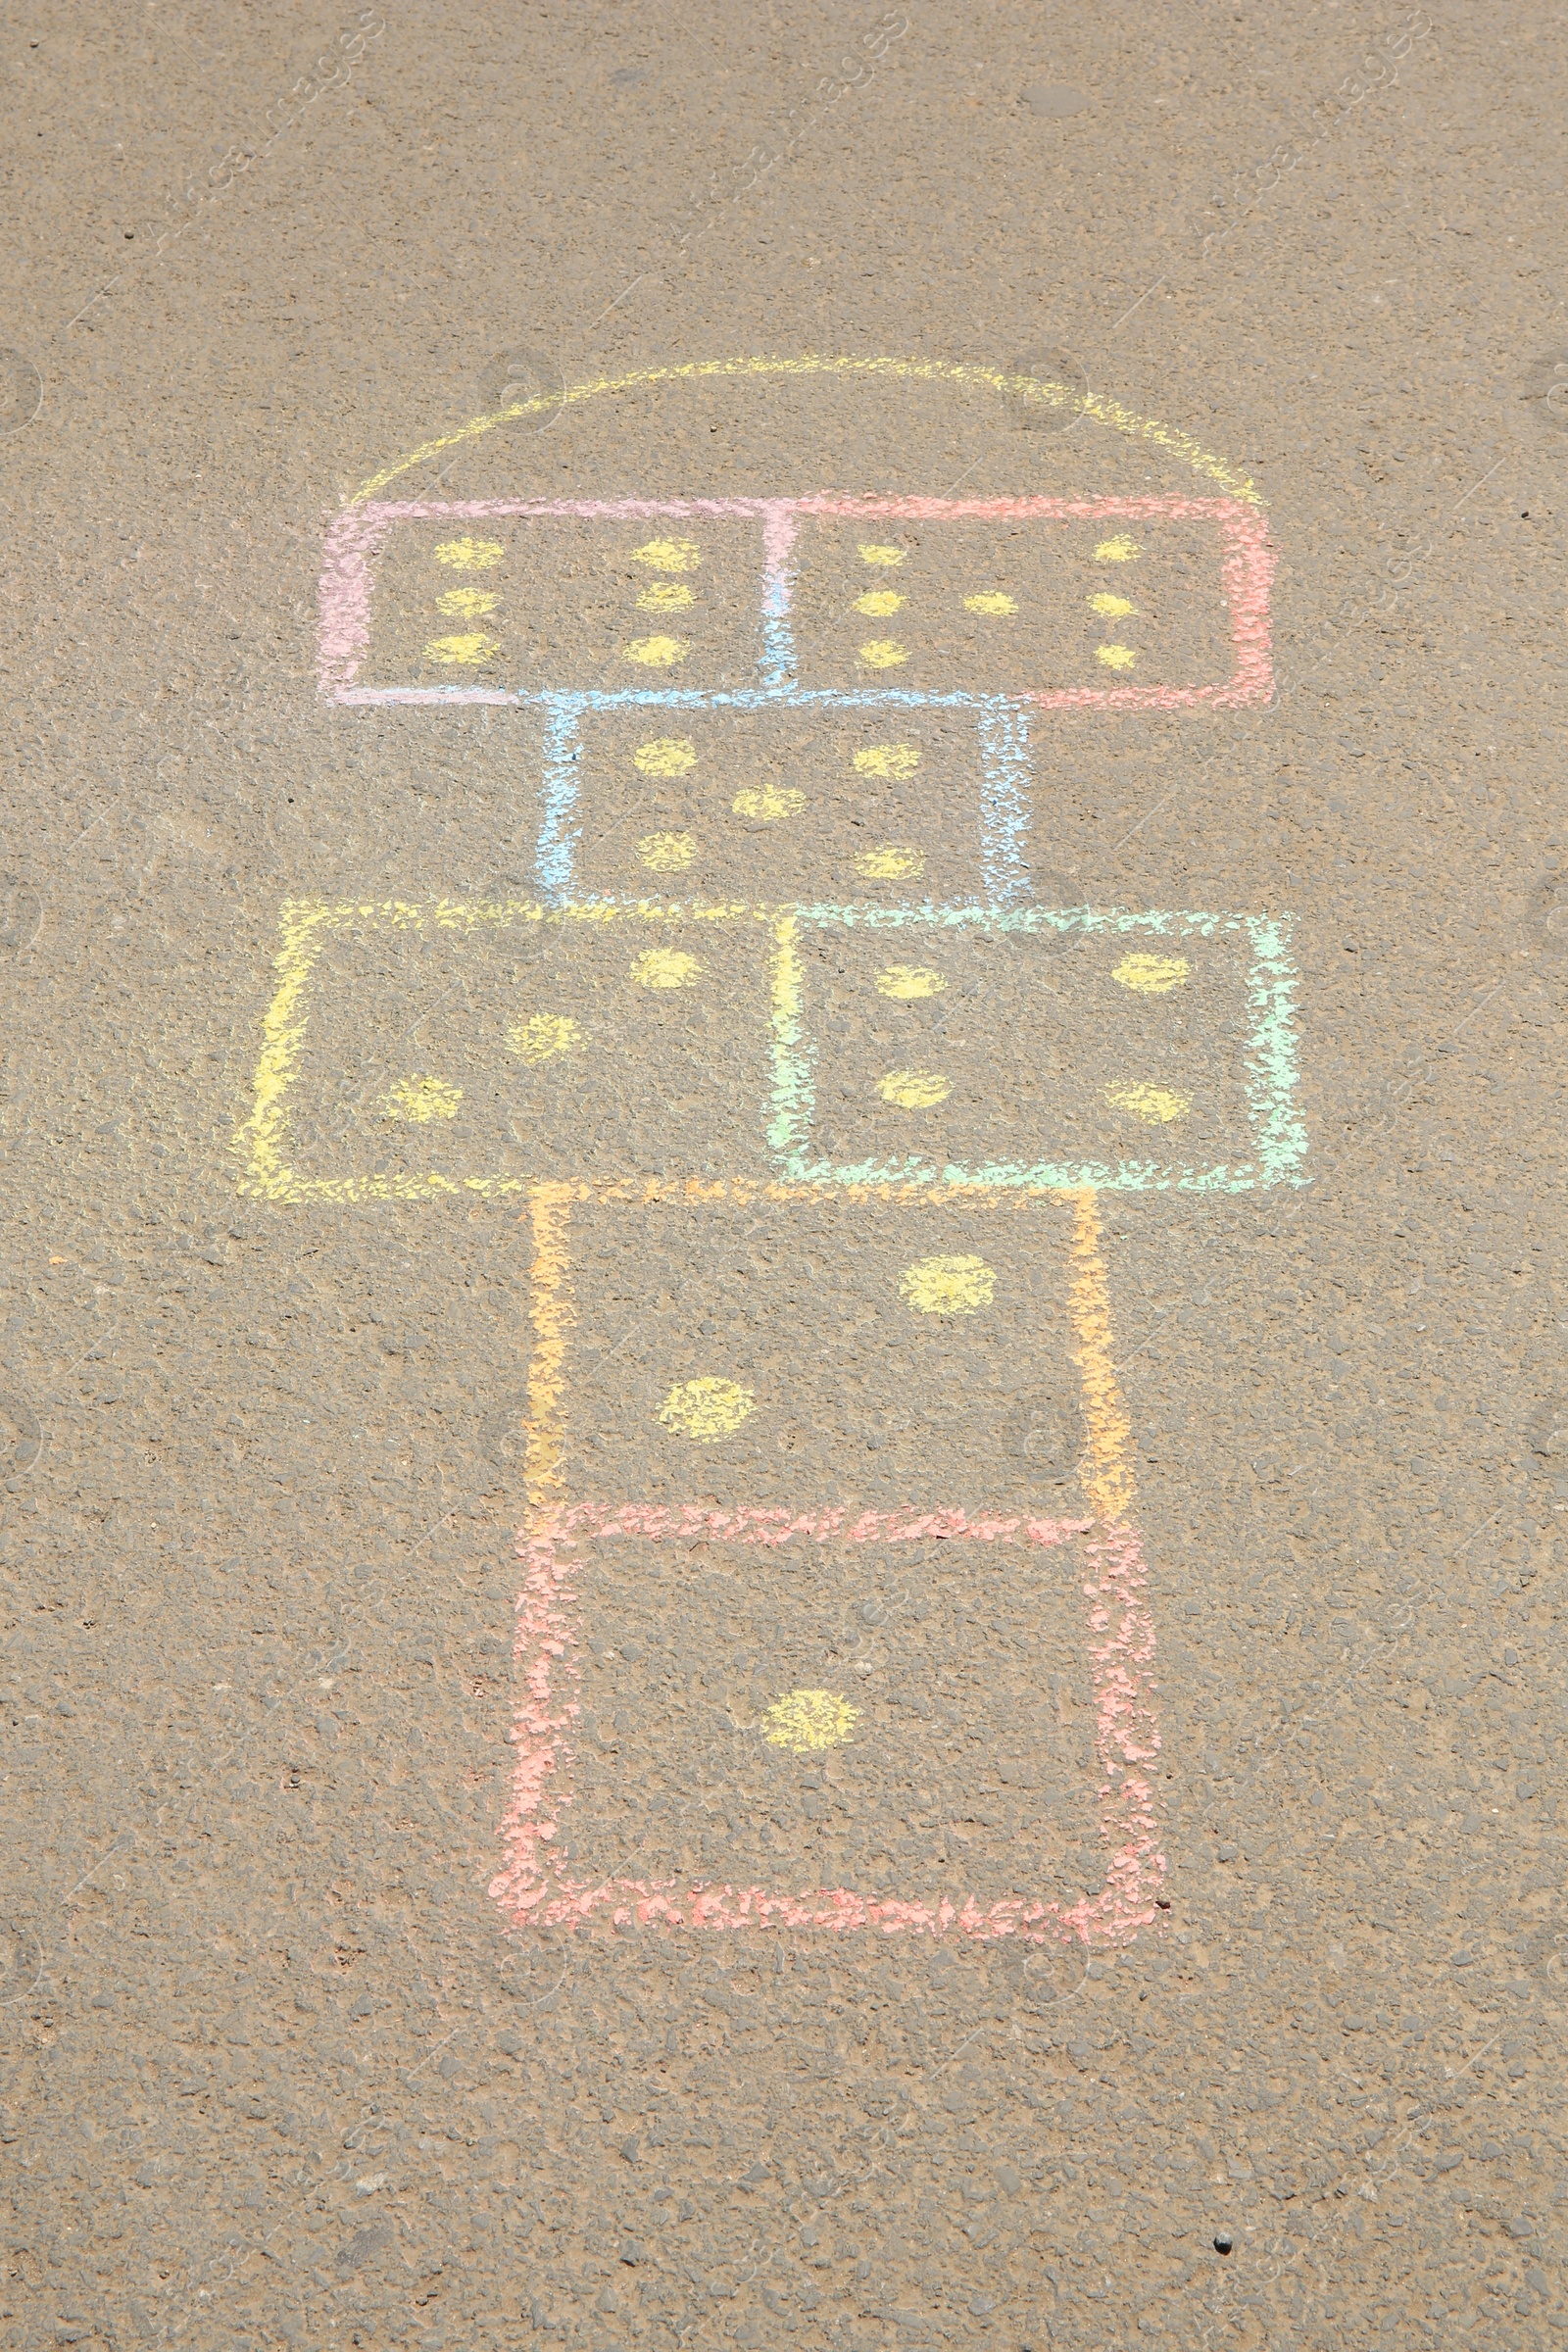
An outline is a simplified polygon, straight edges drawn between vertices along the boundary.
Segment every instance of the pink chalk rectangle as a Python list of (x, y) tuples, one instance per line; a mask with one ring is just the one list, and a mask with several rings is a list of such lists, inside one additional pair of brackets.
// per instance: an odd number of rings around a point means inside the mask
[[(1042, 525), (1200, 525), (1213, 531), (1217, 581), (1225, 605), (1229, 674), (1201, 681), (1006, 688), (1020, 705), (1049, 710), (1144, 710), (1237, 706), (1266, 702), (1273, 692), (1269, 606), (1274, 561), (1265, 515), (1256, 508), (1237, 499), (1171, 496), (1140, 498), (1023, 497), (977, 499), (824, 495), (762, 499), (382, 501), (352, 509), (329, 529), (319, 585), (318, 674), (321, 693), (351, 704), (441, 704), (459, 700), (503, 704), (520, 699), (514, 686), (476, 678), (469, 684), (359, 684), (360, 671), (371, 640), (376, 559), (396, 529), (416, 523), (575, 520), (588, 522), (751, 520), (758, 530), (756, 577), (759, 612), (776, 624), (787, 622), (797, 600), (801, 565), (811, 554), (801, 533), (811, 523)], [(603, 683), (599, 674), (544, 681), (553, 692), (589, 691)], [(773, 680), (770, 689), (784, 695), (810, 690), (810, 680)], [(957, 692), (965, 681), (953, 675), (922, 691)], [(899, 672), (877, 672), (868, 682), (897, 687)]]
[[(489, 1891), (514, 1929), (584, 1928), (596, 1918), (648, 1931), (705, 1930), (946, 1936), (1112, 1947), (1128, 1944), (1152, 1919), (1166, 1867), (1157, 1833), (1155, 1766), (1160, 1746), (1143, 1542), (1134, 1527), (999, 1513), (756, 1509), (693, 1504), (580, 1504), (539, 1513), (518, 1541), (525, 1571), (514, 1649), (523, 1683), (512, 1735), (515, 1757), (512, 1795), (502, 1827), (508, 1858)], [(1103, 1875), (1100, 1890), (1068, 1905), (1026, 1892), (982, 1902), (958, 1889), (937, 1901), (906, 1893), (748, 1883), (713, 1877), (640, 1878), (613, 1860), (605, 1876), (588, 1875), (559, 1850), (566, 1846), (578, 1744), (586, 1735), (580, 1690), (586, 1611), (579, 1581), (606, 1544), (808, 1547), (852, 1544), (896, 1558), (899, 1545), (936, 1543), (982, 1546), (1076, 1547), (1086, 1679), (1092, 1706), (1096, 1785), (1092, 1795)]]

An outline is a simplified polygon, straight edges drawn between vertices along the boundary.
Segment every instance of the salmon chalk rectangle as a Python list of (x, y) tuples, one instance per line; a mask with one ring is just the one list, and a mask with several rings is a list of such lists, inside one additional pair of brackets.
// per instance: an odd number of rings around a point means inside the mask
[[(1268, 599), (1274, 562), (1266, 522), (1257, 508), (1232, 498), (892, 498), (824, 494), (795, 499), (379, 501), (350, 510), (330, 529), (319, 588), (320, 691), (344, 703), (531, 703), (598, 710), (631, 703), (700, 710), (778, 698), (795, 704), (972, 704), (978, 709), (1168, 710), (1265, 702), (1272, 690)], [(1206, 591), (1212, 595), (1222, 674), (1140, 682), (1135, 674)], [(390, 665), (368, 683), (361, 672), (375, 662), (377, 569), (410, 534), (434, 565), (425, 590), (409, 581), (388, 619)], [(726, 592), (705, 610), (702, 564), (731, 564), (737, 529), (751, 536), (749, 613)], [(929, 590), (897, 588), (875, 558), (929, 552)], [(1188, 549), (1184, 570), (1152, 594), (1138, 585), (1172, 534)], [(1044, 640), (1029, 584), (1046, 592), (1064, 565), (1071, 587)], [(608, 580), (647, 583), (617, 599), (594, 572), (595, 556)], [(863, 596), (848, 600), (836, 575), (847, 559), (853, 571)], [(1058, 679), (1028, 674), (1048, 642)], [(808, 646), (803, 662), (795, 629), (804, 584)], [(813, 564), (835, 576), (812, 608)], [(603, 685), (606, 655), (618, 675)], [(520, 577), (504, 595), (510, 563)]]
[[(1112, 1363), (1108, 1296), (1094, 1194), (1074, 1197), (1063, 1261), (1083, 1430), (1082, 1489), (1092, 1516), (1074, 1519), (959, 1507), (862, 1509), (821, 1498), (791, 1504), (588, 1501), (569, 1494), (564, 1434), (575, 1386), (592, 1378), (602, 1350), (576, 1357), (572, 1221), (582, 1188), (537, 1187), (529, 1203), (533, 1346), (526, 1443), (529, 1516), (518, 1544), (526, 1575), (517, 1606), (515, 1761), (493, 1897), (511, 1929), (585, 1928), (598, 1919), (640, 1930), (956, 1936), (1078, 1946), (1124, 1945), (1152, 1921), (1166, 1868), (1157, 1830), (1158, 1721), (1147, 1566), (1136, 1517), (1132, 1447)], [(833, 1880), (823, 1813), (846, 1801), (852, 1775), (830, 1768), (861, 1721), (888, 1750), (913, 1812), (901, 1827), (877, 1814), (878, 1852), (859, 1847), (855, 1884)], [(846, 1644), (892, 1614), (911, 1654), (937, 1617), (933, 1661), (952, 1656), (968, 1608), (986, 1612), (961, 1677), (935, 1669), (872, 1695)], [(988, 1647), (1010, 1650), (1036, 1702), (1053, 1692), (1065, 1728), (1056, 1740), (1050, 1713), (964, 1722), (987, 1698)], [(824, 1686), (747, 1695), (759, 1624), (774, 1668), (837, 1647)], [(667, 1195), (667, 1213), (700, 1217), (743, 1192), (720, 1186)], [(959, 1802), (937, 1786), (956, 1746), (969, 1757)], [(918, 1195), (906, 1212), (911, 1247), (932, 1227)], [(1076, 1650), (1076, 1676), (1053, 1672), (1067, 1644)], [(676, 1752), (661, 1754), (660, 1724), (669, 1724)], [(1075, 1726), (1069, 1680), (1088, 1701)], [(623, 1745), (637, 1754), (637, 1769), (616, 1770)], [(997, 1198), (991, 1215), (1031, 1213)], [(1077, 1788), (1055, 1787), (1076, 1757)]]

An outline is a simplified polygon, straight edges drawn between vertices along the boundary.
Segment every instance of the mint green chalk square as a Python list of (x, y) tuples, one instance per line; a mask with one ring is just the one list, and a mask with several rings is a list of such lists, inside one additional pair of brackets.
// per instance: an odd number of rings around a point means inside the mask
[(782, 1179), (843, 1185), (952, 1184), (1042, 1189), (1241, 1191), (1302, 1182), (1307, 1137), (1296, 1103), (1295, 974), (1286, 917), (1194, 911), (804, 905), (780, 925), (773, 978), (773, 1086), (768, 1140)]

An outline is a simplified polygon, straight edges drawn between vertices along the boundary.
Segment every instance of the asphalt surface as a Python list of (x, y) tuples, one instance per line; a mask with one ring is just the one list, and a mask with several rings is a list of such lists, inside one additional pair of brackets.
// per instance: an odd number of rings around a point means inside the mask
[(1560, 260), (1565, 32), (1545, 10), (1285, 12), (573, 11), (27, 11), (4, 30), (9, 230), (0, 421), (5, 501), (4, 1203), (0, 2346), (582, 2346), (1534, 2347), (1566, 2332), (1561, 1511), (1568, 1505), (1560, 1025), (1568, 977), (1560, 746), (1568, 337)]

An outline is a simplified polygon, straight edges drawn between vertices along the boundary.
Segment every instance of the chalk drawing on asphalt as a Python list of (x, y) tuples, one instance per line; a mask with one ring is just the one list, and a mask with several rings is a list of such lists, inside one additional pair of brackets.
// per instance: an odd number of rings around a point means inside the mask
[[(707, 362), (564, 389), (444, 435), (370, 479), (329, 532), (320, 592), (319, 682), (341, 707), (513, 708), (537, 743), (531, 895), (495, 901), (298, 899), (286, 906), (238, 1166), (243, 1189), (276, 1204), (515, 1197), (531, 1265), (515, 1766), (495, 1897), (510, 1925), (905, 1933), (1124, 1943), (1152, 1919), (1160, 1880), (1153, 1637), (1127, 1414), (1115, 1373), (1099, 1198), (1111, 1191), (1232, 1193), (1304, 1181), (1290, 920), (1276, 914), (1042, 905), (1032, 875), (1051, 792), (1039, 757), (1054, 716), (1233, 710), (1269, 699), (1271, 541), (1252, 483), (1185, 435), (1098, 396), (941, 362), (811, 360)], [(770, 377), (942, 383), (1060, 406), (1190, 467), (1200, 489), (1151, 497), (398, 498), (399, 475), (532, 411), (616, 392)], [(978, 1608), (995, 1657), (1020, 1662), (1018, 1720), (952, 1657), (974, 1643)], [(642, 1282), (648, 1333), (631, 1360), (603, 1334), (606, 1314)], [(694, 1608), (711, 1637), (700, 1667), (671, 1653), (662, 1629)], [(931, 1489), (933, 1451), (962, 1465), (963, 1494)], [(782, 1238), (772, 1257), (735, 1265), (760, 1224)], [(1074, 1465), (1051, 1439), (1071, 1411), (1083, 1435)], [(904, 1789), (907, 1818), (895, 1838), (876, 1790)], [(397, 1058), (417, 1012), (418, 1067)]]

